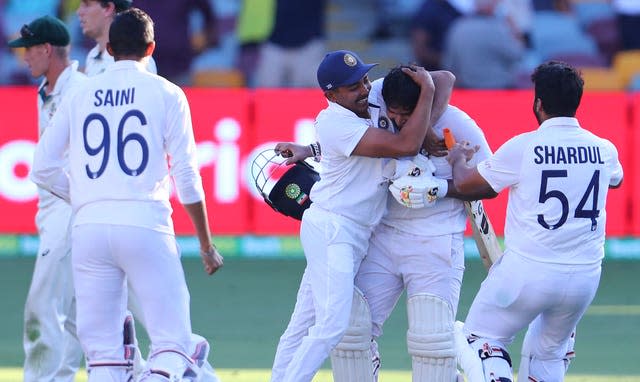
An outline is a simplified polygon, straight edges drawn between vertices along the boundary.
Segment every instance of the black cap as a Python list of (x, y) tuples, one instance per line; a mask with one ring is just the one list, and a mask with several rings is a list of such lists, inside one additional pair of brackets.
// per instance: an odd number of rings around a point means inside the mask
[(20, 31), (21, 37), (13, 40), (8, 43), (9, 47), (15, 48), (20, 47), (29, 47), (41, 44), (48, 43), (55, 46), (65, 46), (69, 45), (70, 37), (67, 27), (62, 21), (57, 18), (48, 15), (38, 18), (27, 25), (23, 25)]
[(320, 87), (324, 90), (329, 90), (344, 86), (353, 84), (359, 81), (368, 73), (370, 69), (377, 65), (377, 63), (371, 64), (364, 64), (357, 54), (353, 52), (345, 50), (340, 50), (327, 53), (317, 69), (317, 79)]

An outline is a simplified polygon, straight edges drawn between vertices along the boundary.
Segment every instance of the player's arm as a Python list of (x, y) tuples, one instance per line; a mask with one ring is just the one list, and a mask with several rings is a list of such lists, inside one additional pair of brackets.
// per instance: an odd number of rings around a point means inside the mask
[(307, 158), (314, 157), (319, 162), (321, 155), (321, 150), (318, 141), (306, 146), (290, 142), (279, 142), (274, 149), (276, 153), (288, 159), (284, 162), (288, 165), (292, 164), (298, 161), (304, 160)]
[(167, 112), (167, 130), (164, 135), (166, 150), (170, 160), (170, 171), (173, 178), (178, 197), (188, 214), (194, 226), (200, 245), (200, 253), (204, 266), (205, 271), (209, 274), (213, 273), (223, 265), (223, 260), (211, 240), (211, 235), (206, 210), (205, 196), (196, 158), (196, 147), (188, 103), (185, 94), (180, 92), (177, 100), (167, 100), (174, 106)]
[(31, 169), (30, 178), (35, 184), (68, 202), (70, 201), (69, 188), (69, 180), (67, 172), (64, 169), (66, 164), (65, 153), (69, 143), (69, 125), (68, 106), (69, 102), (62, 101), (58, 111), (54, 116), (50, 124), (45, 130), (38, 142), (35, 150), (33, 164)]
[(465, 200), (477, 200), (497, 197), (497, 193), (478, 171), (476, 166), (469, 166), (468, 161), (478, 149), (477, 147), (472, 147), (466, 142), (464, 143), (456, 143), (450, 150), (447, 159), (452, 167), (453, 179), (449, 181), (449, 187), (447, 196)]
[[(448, 71), (442, 70), (434, 71), (429, 72), (434, 82), (434, 96), (429, 123), (429, 126), (434, 126), (444, 113), (449, 105), (456, 78), (454, 74)], [(444, 146), (444, 140), (441, 138), (442, 146), (446, 151), (446, 146)]]
[(448, 107), (456, 78), (454, 74), (448, 71), (434, 71), (430, 72), (434, 81), (435, 88), (434, 99), (429, 124), (429, 128), (421, 148), (431, 155), (440, 157), (447, 155), (447, 149), (443, 138), (437, 135), (433, 129), (433, 127), (442, 116)]
[(211, 237), (206, 210), (206, 206), (204, 200), (197, 202), (183, 205), (189, 216), (195, 228), (200, 245), (200, 253), (205, 270), (207, 274), (211, 275), (223, 266), (223, 259), (212, 242)]
[(423, 68), (414, 66), (413, 70), (408, 68), (402, 68), (403, 72), (410, 76), (421, 88), (420, 95), (416, 107), (404, 126), (401, 131), (395, 134), (383, 129), (373, 128), (367, 129), (351, 154), (355, 155), (371, 157), (394, 157), (413, 156), (418, 152), (426, 135), (431, 114), (434, 96), (434, 84), (430, 74)]

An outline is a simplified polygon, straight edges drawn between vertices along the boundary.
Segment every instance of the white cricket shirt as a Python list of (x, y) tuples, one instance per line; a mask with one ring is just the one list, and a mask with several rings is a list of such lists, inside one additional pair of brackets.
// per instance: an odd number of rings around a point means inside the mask
[(606, 217), (605, 204), (609, 185), (617, 185), (622, 180), (623, 172), (615, 146), (610, 142), (580, 127), (576, 118), (551, 118), (542, 123), (537, 130), (516, 136), (500, 147), (492, 157), (478, 164), (478, 170), (496, 192), (509, 188), (509, 195), (505, 228), (505, 245), (507, 250), (529, 259), (548, 263), (586, 265), (599, 263), (604, 255), (604, 246)]
[[(88, 53), (86, 57), (84, 73), (88, 76), (91, 77), (104, 72), (107, 67), (115, 62), (114, 57), (110, 55), (106, 49), (104, 51), (100, 51), (98, 43)], [(152, 57), (148, 57), (146, 63), (146, 67), (149, 72), (157, 74), (157, 69), (155, 61)]]
[[(55, 83), (53, 90), (46, 96), (45, 89), (49, 82), (45, 77), (38, 88), (37, 102), (38, 116), (38, 132), (40, 137), (42, 135), (63, 99), (86, 80), (86, 76), (82, 73), (78, 71), (78, 61), (72, 61), (60, 74)], [(69, 210), (70, 208), (68, 203), (44, 189), (38, 186), (38, 211), (36, 217), (36, 224), (40, 227), (42, 222), (51, 214), (55, 213), (59, 210)], [(63, 167), (67, 168), (66, 159)]]
[[(467, 218), (462, 200), (447, 198), (438, 199), (433, 207), (418, 209), (408, 208), (397, 202), (389, 192), (387, 198), (387, 211), (381, 222), (404, 232), (425, 236), (435, 236), (465, 231)], [(443, 137), (443, 128), (449, 128), (457, 141), (468, 141), (473, 145), (479, 145), (480, 149), (469, 162), (473, 165), (489, 157), (491, 152), (483, 132), (477, 125), (466, 113), (454, 106), (449, 105), (443, 114), (432, 128), (439, 137)], [(387, 109), (382, 96), (382, 88), (383, 78), (373, 82), (369, 98), (371, 103), (380, 106), (380, 112), (377, 123), (379, 128), (386, 128), (394, 132), (394, 126), (387, 114)], [(452, 169), (445, 157), (430, 156), (429, 158), (436, 168), (434, 175), (438, 178), (445, 179), (452, 179)]]
[[(117, 61), (104, 72), (88, 81), (62, 103), (36, 148), (32, 179), (58, 195), (69, 198), (76, 216), (74, 225), (93, 223), (138, 226), (173, 234), (170, 202), (170, 167), (180, 201), (184, 204), (193, 203), (203, 200), (204, 196), (196, 158), (196, 147), (193, 135), (189, 105), (182, 89), (163, 78), (146, 71), (142, 64), (134, 61)], [(64, 160), (63, 155), (68, 146), (70, 170), (67, 177), (61, 165)]]
[(385, 210), (386, 197), (388, 184), (382, 175), (383, 162), (382, 158), (376, 158), (352, 155), (354, 149), (367, 130), (373, 126), (371, 120), (361, 118), (351, 111), (333, 102), (328, 102), (329, 106), (318, 114), (315, 124), (317, 137), (322, 149), (322, 165), (320, 169), (321, 179), (312, 186), (310, 197), (316, 206), (348, 218), (361, 225), (372, 226), (378, 223)]

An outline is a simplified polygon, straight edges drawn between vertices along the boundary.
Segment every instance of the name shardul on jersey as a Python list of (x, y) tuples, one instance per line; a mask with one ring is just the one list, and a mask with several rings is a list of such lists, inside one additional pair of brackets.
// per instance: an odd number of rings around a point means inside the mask
[(535, 146), (534, 151), (536, 158), (534, 159), (534, 163), (539, 164), (583, 164), (587, 163), (598, 164), (605, 164), (601, 158), (600, 147), (596, 146), (580, 147), (544, 146)]

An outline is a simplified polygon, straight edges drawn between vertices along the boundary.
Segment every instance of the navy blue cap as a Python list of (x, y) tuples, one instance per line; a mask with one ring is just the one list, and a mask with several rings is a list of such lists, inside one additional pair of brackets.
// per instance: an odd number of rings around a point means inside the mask
[(353, 52), (345, 50), (339, 50), (327, 53), (317, 69), (317, 79), (320, 87), (324, 90), (329, 90), (353, 84), (359, 81), (368, 73), (370, 69), (379, 64), (376, 63), (372, 64), (364, 64), (357, 54)]

